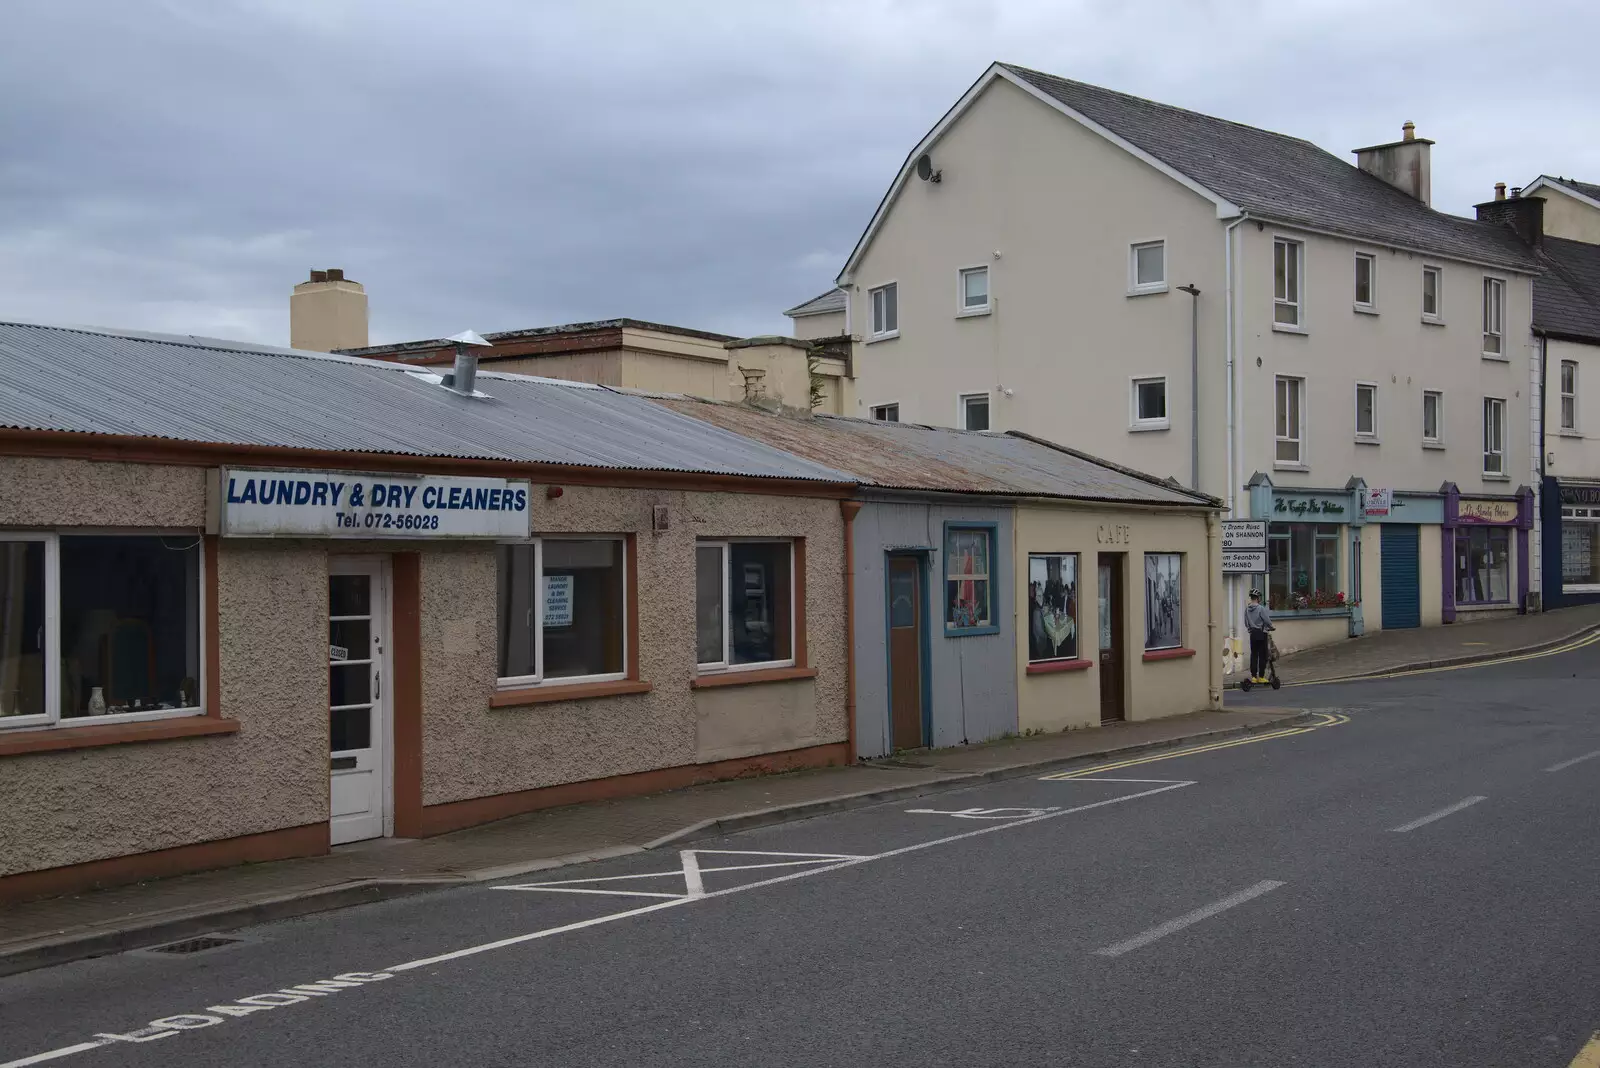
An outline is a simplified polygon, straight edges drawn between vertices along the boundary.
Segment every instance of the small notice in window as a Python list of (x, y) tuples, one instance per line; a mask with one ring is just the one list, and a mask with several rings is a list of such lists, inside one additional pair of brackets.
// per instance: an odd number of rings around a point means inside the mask
[(347, 647), (330, 644), (330, 661), (344, 661), (349, 659), (349, 652)]
[(570, 575), (545, 576), (545, 589), (543, 622), (546, 627), (569, 627), (573, 621), (573, 590), (574, 576)]

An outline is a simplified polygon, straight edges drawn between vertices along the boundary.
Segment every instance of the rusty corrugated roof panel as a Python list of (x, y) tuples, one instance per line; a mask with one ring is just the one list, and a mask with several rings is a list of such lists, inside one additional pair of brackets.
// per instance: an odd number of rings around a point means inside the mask
[(656, 403), (773, 446), (829, 468), (847, 472), (863, 484), (889, 489), (1127, 502), (1166, 505), (1214, 507), (1217, 501), (1162, 480), (1054, 443), (1018, 433), (982, 433), (904, 423), (889, 423), (826, 415), (810, 416), (775, 414), (746, 405), (651, 393)]

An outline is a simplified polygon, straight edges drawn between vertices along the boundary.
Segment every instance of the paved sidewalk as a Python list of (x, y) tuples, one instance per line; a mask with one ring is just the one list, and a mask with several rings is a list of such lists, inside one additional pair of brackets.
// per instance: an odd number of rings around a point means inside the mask
[(337, 848), (329, 856), (242, 866), (7, 906), (0, 913), (0, 975), (294, 915), (639, 851), (678, 841), (1036, 771), (1053, 765), (1263, 729), (1301, 715), (1295, 710), (1261, 709), (1206, 713), (1000, 741), (983, 745), (905, 754), (895, 760), (711, 784), (650, 796), (549, 809), (429, 839), (376, 841)]
[(1481, 621), (1405, 630), (1376, 631), (1358, 639), (1350, 639), (1284, 656), (1277, 665), (1284, 682), (1303, 682), (1354, 677), (1492, 659), (1517, 653), (1538, 651), (1573, 640), (1600, 627), (1600, 605), (1589, 605), (1524, 616), (1510, 616)]

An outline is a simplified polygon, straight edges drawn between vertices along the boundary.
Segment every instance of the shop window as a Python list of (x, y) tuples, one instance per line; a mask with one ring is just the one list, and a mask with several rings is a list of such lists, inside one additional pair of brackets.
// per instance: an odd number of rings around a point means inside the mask
[(545, 539), (499, 546), (498, 575), (499, 678), (501, 686), (523, 686), (556, 681), (618, 679), (626, 675), (626, 586), (624, 542), (619, 538), (591, 539)]
[(738, 669), (759, 666), (785, 666), (794, 663), (794, 591), (793, 544), (788, 541), (753, 541), (703, 542), (696, 548), (697, 644), (699, 665), (702, 670)]
[(991, 570), (995, 528), (948, 526), (945, 531), (945, 628), (947, 633), (991, 633), (996, 630), (995, 591)]
[(1275, 524), (1269, 526), (1268, 567), (1268, 607), (1275, 611), (1288, 611), (1345, 607), (1346, 600), (1339, 587), (1340, 526), (1332, 524)]
[(1504, 603), (1510, 601), (1510, 529), (1503, 527), (1457, 527), (1456, 532), (1456, 600), (1458, 604), (1481, 604)]
[(1145, 567), (1145, 614), (1146, 632), (1145, 649), (1149, 651), (1182, 647), (1182, 554), (1170, 553), (1146, 553), (1144, 557)]
[(1563, 588), (1571, 590), (1600, 590), (1600, 508), (1565, 506), (1562, 510), (1561, 537), (1561, 553)]
[(10, 536), (0, 542), (0, 727), (107, 721), (140, 720), (201, 713), (201, 540), (195, 536), (104, 535)]
[(1028, 634), (1029, 662), (1078, 659), (1078, 555), (1070, 553), (1056, 554), (1030, 554), (1028, 560), (1029, 573)]

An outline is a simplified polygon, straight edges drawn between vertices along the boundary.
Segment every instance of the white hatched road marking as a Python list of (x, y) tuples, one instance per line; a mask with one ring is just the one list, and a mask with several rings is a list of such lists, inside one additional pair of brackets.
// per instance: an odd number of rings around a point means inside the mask
[(1390, 829), (1391, 833), (1404, 833), (1414, 830), (1463, 810), (1488, 799), (1486, 796), (1474, 795), (1408, 823)]
[(1096, 955), (1115, 958), (1148, 945), (1171, 934), (1268, 893), (1286, 884), (1276, 880), (1264, 880), (1230, 896), (1154, 927), (1128, 940), (1095, 951)]

